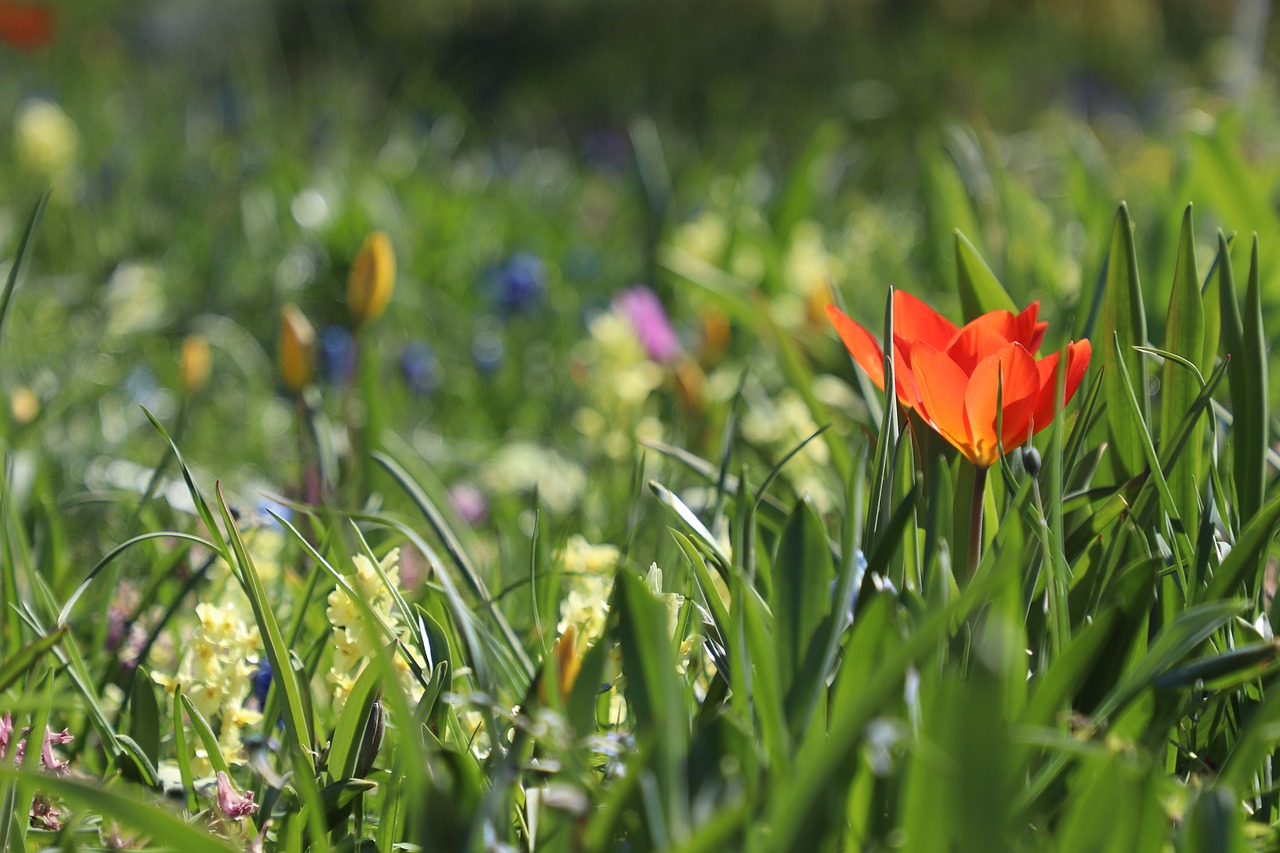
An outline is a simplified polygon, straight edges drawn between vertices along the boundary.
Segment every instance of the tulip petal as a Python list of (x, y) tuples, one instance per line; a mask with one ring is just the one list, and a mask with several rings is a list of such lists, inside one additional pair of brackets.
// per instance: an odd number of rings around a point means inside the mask
[(1037, 322), (1039, 307), (1039, 301), (1032, 303), (1017, 316), (1015, 322), (1017, 336), (1013, 339), (1020, 343), (1033, 355), (1037, 352), (1048, 326), (1048, 322)]
[[(1037, 362), (1037, 366), (1040, 376), (1040, 391), (1038, 400), (1033, 413), (1032, 434), (1037, 434), (1052, 422), (1055, 415), (1056, 391), (1056, 383), (1060, 352), (1055, 352)], [(1088, 339), (1068, 344), (1068, 362), (1063, 406), (1070, 402), (1083, 377), (1091, 358), (1091, 345)]]
[(975, 453), (987, 466), (999, 459), (1000, 443), (997, 439), (997, 423), (1002, 427), (1006, 447), (1017, 445), (1009, 442), (1016, 437), (1018, 444), (1024, 440), (1028, 422), (1039, 395), (1039, 375), (1034, 358), (1019, 343), (1010, 343), (1004, 349), (982, 360), (970, 377), (965, 394), (965, 407), (970, 438)]
[(902, 290), (894, 290), (893, 316), (895, 344), (900, 345), (909, 359), (912, 346), (917, 342), (923, 342), (940, 351), (944, 351), (957, 332), (956, 326), (921, 300)]
[(1032, 418), (1039, 399), (1041, 385), (1037, 362), (1029, 350), (1020, 343), (1013, 343), (1010, 348), (1010, 359), (1005, 362), (1005, 373), (1003, 379), (1002, 443), (1006, 450), (1023, 444), (1028, 439)]
[(969, 379), (948, 355), (925, 343), (921, 343), (913, 349), (912, 362), (913, 373), (920, 393), (919, 413), (940, 435), (956, 447), (967, 457), (976, 462), (965, 421), (965, 394)]
[[(984, 318), (978, 318), (961, 329), (945, 349), (946, 353), (966, 375), (971, 375), (981, 361), (989, 356), (999, 352), (1010, 343), (1010, 338), (1000, 331), (999, 321), (979, 322)], [(998, 312), (991, 312), (983, 317), (990, 317)], [(1008, 321), (1012, 324), (1012, 314)]]
[(909, 357), (895, 342), (894, 349), (894, 371), (896, 390), (898, 399), (903, 406), (909, 409), (918, 408), (920, 401), (920, 395), (917, 383), (910, 365)]
[(827, 305), (826, 311), (841, 340), (850, 354), (877, 387), (883, 389), (884, 383), (883, 351), (875, 338), (863, 327), (851, 319), (833, 305)]

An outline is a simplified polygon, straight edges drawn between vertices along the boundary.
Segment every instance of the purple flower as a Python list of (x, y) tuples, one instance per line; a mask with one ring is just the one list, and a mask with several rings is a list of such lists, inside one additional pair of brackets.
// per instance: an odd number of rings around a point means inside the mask
[(254, 802), (254, 792), (247, 792), (242, 795), (237, 791), (225, 771), (217, 771), (217, 804), (224, 816), (230, 819), (239, 819), (251, 815), (258, 809), (258, 805)]
[(649, 358), (660, 363), (668, 363), (681, 352), (680, 342), (657, 295), (646, 285), (636, 285), (618, 293), (614, 300), (615, 308), (628, 317)]
[(325, 327), (319, 335), (320, 360), (322, 373), (332, 385), (347, 385), (353, 377), (356, 363), (356, 349), (353, 335), (345, 326), (332, 324)]
[(420, 341), (414, 341), (407, 344), (402, 351), (399, 360), (399, 368), (401, 376), (408, 388), (418, 397), (426, 396), (435, 391), (439, 383), (439, 365), (433, 350), (428, 344)]

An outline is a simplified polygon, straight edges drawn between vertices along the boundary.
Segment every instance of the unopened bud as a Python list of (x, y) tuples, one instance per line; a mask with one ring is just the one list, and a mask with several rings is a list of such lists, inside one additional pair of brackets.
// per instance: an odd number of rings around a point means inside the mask
[(395, 283), (396, 267), (394, 251), (389, 237), (384, 232), (374, 232), (367, 237), (351, 268), (347, 283), (347, 296), (348, 308), (353, 324), (357, 327), (382, 315), (388, 303)]
[(281, 382), (286, 389), (294, 393), (300, 393), (311, 380), (314, 372), (315, 348), (315, 331), (310, 322), (296, 305), (290, 303), (284, 306), (282, 314), (282, 326), (279, 353), (279, 368)]
[(183, 339), (179, 368), (180, 381), (182, 390), (186, 395), (193, 395), (203, 389), (209, 379), (211, 371), (211, 362), (210, 349), (206, 340), (201, 335), (193, 334)]

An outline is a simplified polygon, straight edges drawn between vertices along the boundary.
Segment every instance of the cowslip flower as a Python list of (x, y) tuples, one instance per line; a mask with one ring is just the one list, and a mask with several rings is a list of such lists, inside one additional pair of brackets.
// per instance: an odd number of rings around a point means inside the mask
[(390, 239), (384, 232), (373, 232), (368, 236), (353, 263), (347, 280), (347, 297), (348, 307), (353, 323), (357, 327), (368, 321), (375, 319), (383, 313), (390, 299), (396, 276), (396, 260)]
[[(893, 346), (896, 397), (905, 408), (916, 411), (925, 422), (982, 470), (996, 463), (1003, 447), (1018, 447), (1049, 424), (1055, 415), (1057, 373), (1061, 354), (1056, 352), (1039, 359), (1035, 357), (1048, 324), (1038, 321), (1039, 302), (1034, 303), (1018, 314), (1003, 310), (987, 312), (959, 328), (918, 299), (902, 291), (893, 292)], [(883, 352), (875, 337), (832, 305), (827, 307), (828, 316), (850, 354), (879, 388), (884, 388)], [(1070, 400), (1079, 385), (1090, 360), (1091, 344), (1086, 340), (1069, 343), (1064, 403)]]

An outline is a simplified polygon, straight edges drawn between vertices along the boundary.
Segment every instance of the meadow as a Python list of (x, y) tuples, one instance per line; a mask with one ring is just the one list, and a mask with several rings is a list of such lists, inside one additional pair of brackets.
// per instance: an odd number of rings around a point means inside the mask
[(607, 30), (584, 3), (489, 0), (436, 7), (280, 2), (135, 6), (128, 3), (0, 4), (0, 400), (0, 850), (839, 850), (1248, 851), (1280, 846), (1280, 707), (1273, 412), (1280, 291), (1280, 107), (1264, 4), (1101, 3), (1004, 15), (966, 3), (746, 3), (737, 11), (610, 0)]

